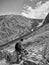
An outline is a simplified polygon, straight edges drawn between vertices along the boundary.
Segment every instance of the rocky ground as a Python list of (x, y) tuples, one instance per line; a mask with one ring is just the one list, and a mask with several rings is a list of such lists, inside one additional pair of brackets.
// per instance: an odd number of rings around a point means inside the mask
[[(44, 26), (36, 30), (36, 31), (34, 31), (31, 35), (27, 37), (27, 39), (24, 40), (22, 43), (23, 43), (23, 46), (24, 46), (25, 50), (27, 50), (28, 53), (27, 55), (24, 55), (22, 63), (20, 62), (20, 64), (18, 64), (18, 65), (21, 65), (22, 64), (22, 65), (48, 65), (49, 62), (49, 24), (45, 24)], [(21, 36), (21, 35), (23, 35), (31, 31), (32, 28), (35, 28), (38, 25), (39, 22), (42, 21), (37, 19), (36, 21), (35, 20), (31, 20), (20, 16), (17, 17), (17, 16), (14, 16), (14, 17), (13, 16), (6, 16), (2, 18), (2, 17), (0, 18), (1, 22), (0, 22), (0, 41), (1, 42), (0, 45), (5, 44), (7, 42)], [(13, 51), (12, 52), (10, 50), (11, 55), (10, 58), (12, 58), (12, 61), (15, 61), (17, 58), (16, 58), (17, 56), (15, 52), (13, 49), (14, 49), (14, 45), (12, 45), (6, 49), (5, 49), (1, 51), (4, 51), (4, 53), (2, 52), (2, 54), (0, 53), (0, 57), (1, 59), (0, 60), (2, 60), (2, 58), (4, 58), (5, 57), (5, 59), (7, 59), (6, 55), (8, 55), (8, 51), (9, 49), (11, 50), (12, 49)], [(8, 64), (9, 65), (9, 63), (4, 63), (6, 65)], [(17, 65), (17, 64), (11, 64), (11, 65)], [(38, 23), (36, 21), (38, 20)], [(0, 63), (1, 65), (4, 65)], [(36, 24), (34, 22), (36, 22)], [(3, 57), (1, 57), (2, 55)], [(22, 22), (22, 21), (24, 21)], [(6, 54), (4, 55), (4, 54)], [(11, 57), (11, 56), (13, 56)], [(23, 62), (23, 61), (25, 61)], [(4, 18), (4, 19), (3, 18)], [(31, 21), (31, 22), (30, 21)], [(33, 22), (32, 21), (33, 21)], [(32, 24), (31, 24), (32, 23)], [(34, 23), (34, 24), (33, 24)], [(3, 55), (2, 54), (3, 54)], [(21, 60), (20, 60), (21, 61)]]

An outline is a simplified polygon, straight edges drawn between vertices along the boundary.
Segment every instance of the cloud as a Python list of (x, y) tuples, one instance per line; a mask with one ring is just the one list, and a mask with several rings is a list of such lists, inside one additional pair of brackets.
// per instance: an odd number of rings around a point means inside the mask
[(39, 6), (41, 6), (42, 1), (40, 1), (36, 4), (36, 8)]
[[(37, 8), (36, 6), (34, 10), (31, 6), (27, 5), (26, 6), (24, 10), (23, 9), (21, 15), (25, 16), (29, 18), (43, 18), (41, 19), (45, 18), (49, 11), (49, 1), (46, 2), (42, 4), (41, 3), (40, 1), (37, 5)], [(41, 6), (38, 6), (39, 5)]]

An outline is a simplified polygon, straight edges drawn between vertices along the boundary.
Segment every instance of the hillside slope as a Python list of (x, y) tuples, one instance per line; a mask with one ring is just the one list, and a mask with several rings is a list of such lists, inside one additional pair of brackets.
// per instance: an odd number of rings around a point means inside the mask
[(21, 37), (21, 36), (30, 32), (31, 32), (31, 28), (32, 29), (38, 25), (38, 23), (42, 22), (42, 19), (30, 19), (20, 15), (3, 15), (1, 16), (0, 17), (0, 45), (1, 45), (15, 39)]

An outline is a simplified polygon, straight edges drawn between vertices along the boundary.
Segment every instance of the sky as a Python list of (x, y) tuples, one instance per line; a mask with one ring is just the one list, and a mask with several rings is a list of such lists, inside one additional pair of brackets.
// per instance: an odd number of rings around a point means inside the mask
[(0, 0), (0, 15), (9, 14), (20, 14), (29, 18), (45, 18), (46, 14), (47, 15), (49, 8), (49, 0)]
[(0, 0), (0, 14), (8, 13), (6, 14), (11, 13), (19, 13), (22, 9), (23, 4), (23, 0)]

